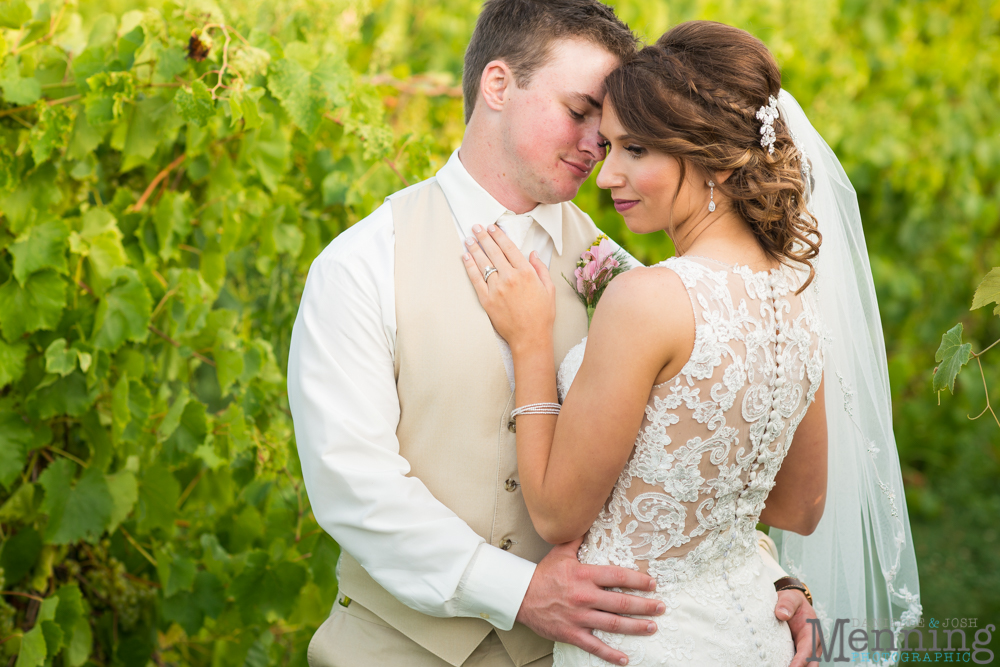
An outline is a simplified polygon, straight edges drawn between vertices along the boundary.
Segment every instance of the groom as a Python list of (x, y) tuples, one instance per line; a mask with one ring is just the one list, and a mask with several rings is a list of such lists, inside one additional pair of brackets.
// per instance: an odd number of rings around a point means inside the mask
[[(576, 560), (578, 542), (551, 548), (534, 532), (519, 489), (513, 420), (513, 376), (509, 347), (495, 334), (464, 273), (461, 242), (478, 226), (498, 223), (526, 255), (534, 249), (548, 264), (557, 286), (556, 360), (587, 334), (587, 315), (559, 274), (571, 275), (577, 259), (599, 233), (589, 218), (570, 202), (604, 153), (598, 142), (604, 76), (635, 50), (635, 37), (610, 9), (595, 0), (489, 0), (484, 7), (466, 54), (464, 84), (467, 130), (461, 147), (435, 177), (394, 194), (378, 210), (336, 238), (311, 266), (293, 332), (288, 369), (288, 391), (304, 478), (316, 519), (344, 549), (337, 569), (341, 594), (308, 648), (310, 667), (481, 665), (485, 667), (551, 666), (552, 639), (575, 644), (617, 665), (625, 655), (594, 638), (591, 629), (641, 636), (655, 631), (655, 622), (628, 616), (659, 616), (663, 602), (605, 589), (652, 590), (653, 579), (630, 569), (583, 565)], [(800, 591), (783, 591), (778, 597), (798, 641), (800, 665), (810, 648), (806, 618), (815, 616)]]

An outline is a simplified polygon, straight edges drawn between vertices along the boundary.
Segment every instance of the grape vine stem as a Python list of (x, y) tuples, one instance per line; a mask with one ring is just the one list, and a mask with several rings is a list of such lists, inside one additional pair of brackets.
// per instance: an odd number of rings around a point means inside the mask
[[(155, 334), (176, 348), (181, 348), (181, 344), (171, 338), (166, 334), (152, 325), (148, 325), (148, 329)], [(213, 367), (217, 366), (214, 361), (196, 351), (192, 351), (192, 356)]]
[(144, 206), (149, 197), (153, 194), (157, 185), (167, 177), (172, 170), (180, 165), (187, 158), (186, 151), (173, 160), (169, 165), (159, 172), (149, 184), (137, 202), (130, 207), (130, 212), (139, 212)]
[(119, 529), (132, 546), (151, 564), (155, 567), (158, 567), (157, 562), (130, 534), (123, 526), (119, 526)]
[(18, 596), (28, 598), (35, 600), (39, 602), (44, 602), (43, 598), (30, 594), (21, 592), (13, 591), (1, 591), (0, 595)]

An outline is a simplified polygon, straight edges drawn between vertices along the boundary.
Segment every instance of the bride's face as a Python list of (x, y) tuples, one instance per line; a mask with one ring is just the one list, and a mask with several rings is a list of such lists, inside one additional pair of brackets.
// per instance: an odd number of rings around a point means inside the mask
[(681, 185), (681, 165), (677, 159), (660, 151), (648, 149), (630, 138), (618, 119), (613, 107), (605, 102), (600, 129), (608, 153), (595, 182), (599, 187), (610, 190), (617, 210), (621, 213), (629, 230), (640, 234), (663, 231), (671, 235), (691, 217), (696, 208), (693, 195), (699, 192), (699, 179), (694, 169), (688, 168)]

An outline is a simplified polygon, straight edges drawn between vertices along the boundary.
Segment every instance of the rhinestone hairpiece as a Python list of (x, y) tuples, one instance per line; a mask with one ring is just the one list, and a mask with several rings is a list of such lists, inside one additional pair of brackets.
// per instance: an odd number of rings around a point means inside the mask
[(769, 154), (773, 154), (776, 137), (773, 125), (774, 121), (778, 118), (779, 114), (777, 106), (777, 99), (773, 96), (769, 96), (769, 105), (761, 106), (758, 110), (755, 117), (763, 123), (760, 129), (761, 138), (760, 141), (762, 148), (767, 148)]

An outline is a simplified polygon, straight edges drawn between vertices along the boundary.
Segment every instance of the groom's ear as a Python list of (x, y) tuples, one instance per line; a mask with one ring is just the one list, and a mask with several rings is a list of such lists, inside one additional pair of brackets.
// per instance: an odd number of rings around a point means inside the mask
[(507, 63), (501, 60), (495, 60), (488, 63), (484, 69), (481, 77), (480, 92), (487, 106), (494, 111), (501, 111), (510, 94), (510, 89), (515, 85), (513, 75)]

